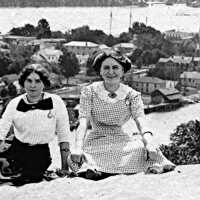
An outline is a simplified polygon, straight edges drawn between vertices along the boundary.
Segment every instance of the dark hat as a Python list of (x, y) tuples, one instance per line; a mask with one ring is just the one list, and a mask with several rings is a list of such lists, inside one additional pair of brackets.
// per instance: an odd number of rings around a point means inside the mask
[(102, 51), (97, 51), (93, 54), (91, 59), (92, 61), (92, 66), (95, 71), (99, 73), (101, 66), (102, 62), (107, 58), (110, 57), (114, 59), (120, 64), (121, 64), (123, 68), (125, 73), (129, 70), (130, 70), (131, 66), (131, 63), (130, 59), (123, 55), (118, 51), (111, 50), (109, 51), (104, 51), (100, 50)]

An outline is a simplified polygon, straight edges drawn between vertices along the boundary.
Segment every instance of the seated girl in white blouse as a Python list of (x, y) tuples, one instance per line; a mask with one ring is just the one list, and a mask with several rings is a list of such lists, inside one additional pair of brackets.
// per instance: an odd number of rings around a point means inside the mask
[(7, 106), (0, 122), (0, 141), (3, 142), (12, 125), (14, 129), (14, 138), (10, 149), (4, 153), (0, 154), (0, 157), (5, 156), (10, 163), (12, 162), (16, 168), (20, 170), (21, 176), (16, 180), (22, 183), (41, 181), (44, 173), (51, 164), (51, 157), (48, 144), (57, 136), (60, 147), (61, 157), (61, 170), (62, 174), (68, 174), (67, 156), (70, 153), (68, 135), (70, 132), (68, 114), (65, 104), (61, 98), (57, 95), (48, 93), (43, 91), (45, 87), (49, 87), (50, 83), (49, 79), (48, 72), (41, 64), (30, 64), (24, 68), (19, 77), (19, 84), (25, 89), (25, 93), (11, 100)]

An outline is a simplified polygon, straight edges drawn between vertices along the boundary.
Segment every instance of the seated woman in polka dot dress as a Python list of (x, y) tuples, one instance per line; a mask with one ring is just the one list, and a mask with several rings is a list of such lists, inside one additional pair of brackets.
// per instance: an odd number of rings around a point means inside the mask
[[(102, 77), (103, 81), (95, 82), (83, 88), (80, 99), (79, 120), (80, 124), (77, 130), (77, 154), (80, 155), (84, 154), (88, 160), (87, 164), (89, 168), (86, 174), (86, 178), (98, 179), (98, 177), (116, 174), (131, 174), (141, 172), (147, 172), (160, 173), (173, 170), (176, 166), (166, 158), (164, 156), (153, 141), (153, 135), (150, 130), (149, 131), (145, 125), (145, 120), (143, 104), (140, 93), (120, 82), (123, 76), (131, 67), (131, 63), (128, 58), (115, 51), (108, 52), (99, 52), (94, 56), (92, 66), (97, 73)], [(131, 117), (135, 120), (139, 133), (131, 136), (123, 132), (122, 127)], [(88, 121), (90, 121), (92, 129), (88, 134), (87, 127)]]

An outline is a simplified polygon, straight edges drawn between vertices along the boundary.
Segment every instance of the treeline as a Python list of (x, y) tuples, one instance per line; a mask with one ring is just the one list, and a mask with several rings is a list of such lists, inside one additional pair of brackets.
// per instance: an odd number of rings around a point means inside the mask
[[(127, 32), (123, 32), (117, 37), (112, 35), (108, 35), (101, 30), (91, 30), (88, 26), (84, 26), (69, 30), (64, 33), (60, 31), (51, 31), (48, 21), (45, 19), (40, 19), (36, 27), (30, 24), (27, 24), (22, 27), (15, 27), (8, 32), (12, 35), (25, 36), (34, 36), (38, 38), (65, 38), (66, 42), (75, 41), (86, 41), (93, 42), (99, 44), (105, 44), (110, 47), (116, 44), (121, 43), (132, 42), (138, 47), (128, 55), (132, 62), (134, 64), (139, 67), (146, 66), (157, 63), (160, 58), (167, 57), (174, 55), (191, 56), (195, 56), (196, 44), (200, 41), (197, 33), (194, 37), (190, 39), (192, 40), (182, 41), (178, 46), (169, 40), (165, 38), (164, 34), (150, 26), (146, 26), (144, 23), (134, 22)], [(168, 72), (161, 71), (156, 68), (153, 72), (152, 70), (149, 75), (158, 77), (163, 79), (168, 78)], [(90, 69), (90, 64), (88, 59), (87, 68), (88, 68), (87, 73), (88, 75), (93, 73), (92, 69)], [(15, 66), (14, 69), (18, 69)]]
[(1, 0), (0, 3), (0, 7), (48, 7), (71, 6), (123, 6), (130, 5), (135, 2), (138, 2), (138, 0)]

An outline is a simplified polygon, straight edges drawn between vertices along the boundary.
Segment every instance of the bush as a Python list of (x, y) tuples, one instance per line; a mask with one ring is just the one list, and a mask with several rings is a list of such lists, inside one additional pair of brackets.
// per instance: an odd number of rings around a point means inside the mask
[(171, 143), (168, 145), (161, 145), (161, 150), (165, 156), (175, 164), (177, 165), (194, 164), (199, 164), (200, 162), (200, 121), (196, 120), (194, 121), (189, 121), (188, 123), (184, 123), (178, 126), (175, 130), (170, 136)]

